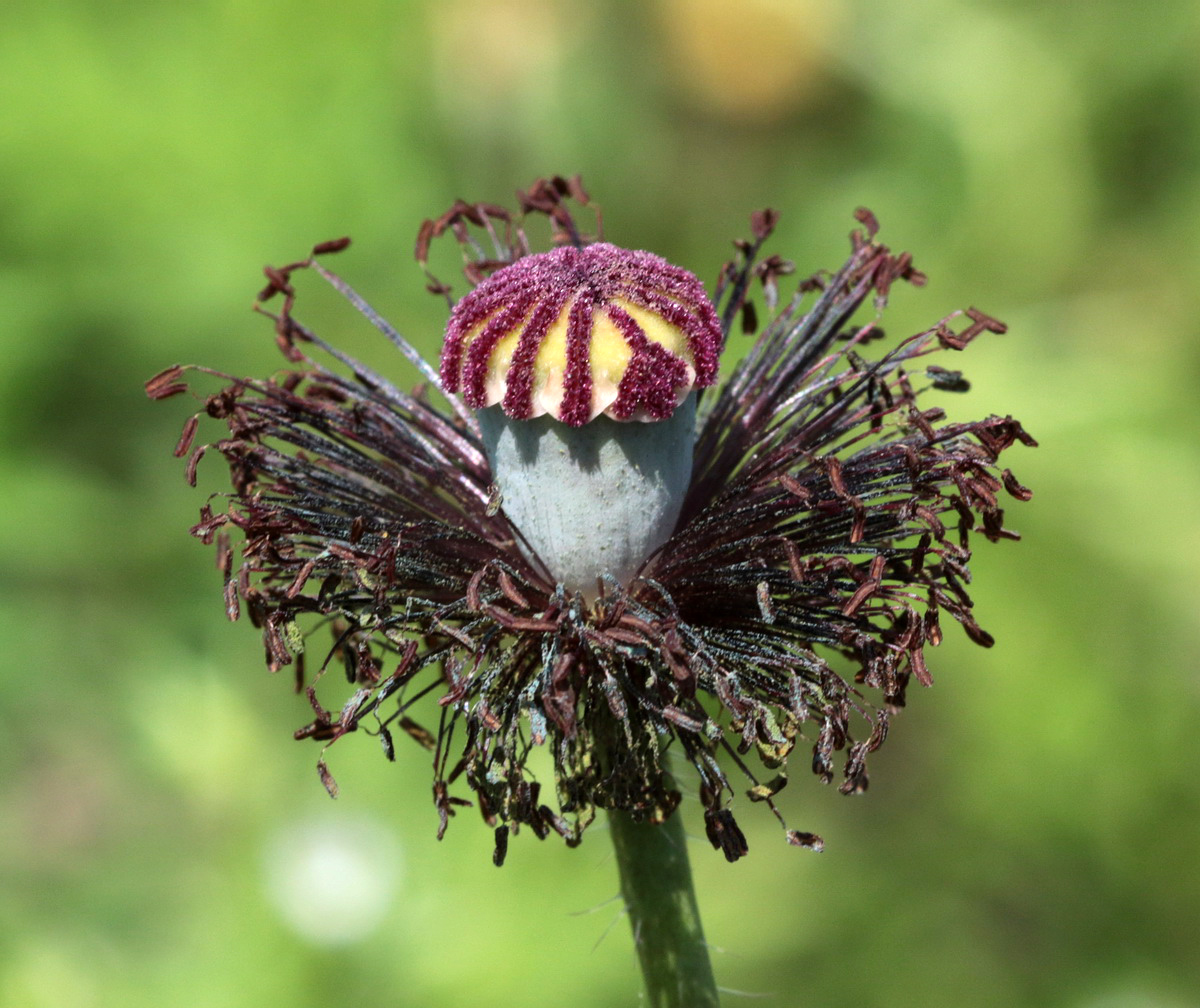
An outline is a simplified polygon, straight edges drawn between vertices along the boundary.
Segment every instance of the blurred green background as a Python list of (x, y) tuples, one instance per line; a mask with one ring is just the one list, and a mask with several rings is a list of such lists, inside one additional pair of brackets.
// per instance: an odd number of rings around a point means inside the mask
[[(501, 871), (490, 865), (490, 834), (468, 813), (437, 844), (426, 753), (400, 741), (393, 766), (363, 737), (330, 752), (343, 796), (330, 802), (312, 771), (317, 752), (288, 739), (310, 717), (303, 701), (264, 672), (256, 633), (224, 621), (212, 555), (185, 532), (223, 468), (212, 459), (191, 491), (170, 452), (189, 403), (146, 401), (143, 379), (180, 360), (256, 375), (278, 366), (268, 325), (248, 312), (262, 264), (302, 256), (313, 242), (349, 233), (356, 244), (336, 265), (421, 347), (433, 353), (445, 314), (410, 258), (416, 225), (460, 196), (503, 201), (541, 174), (582, 172), (616, 242), (665, 254), (711, 281), (751, 210), (771, 204), (784, 214), (773, 248), (807, 271), (840, 263), (855, 206), (872, 207), (890, 244), (913, 250), (931, 284), (896, 295), (889, 331), (910, 331), (972, 303), (1011, 324), (958, 359), (975, 386), (958, 413), (1013, 412), (1043, 443), (1010, 459), (1036, 499), (1009, 511), (1025, 542), (978, 546), (975, 601), (998, 646), (984, 653), (955, 632), (931, 660), (938, 684), (917, 692), (875, 760), (871, 793), (846, 799), (801, 773), (783, 797), (789, 824), (826, 837), (823, 856), (787, 848), (769, 814), (744, 808), (752, 855), (731, 867), (697, 838), (692, 855), (720, 983), (768, 1005), (1171, 1007), (1200, 1004), (1200, 851), (1198, 543), (1200, 318), (1200, 7), (1170, 0), (1144, 12), (1116, 0), (1088, 4), (745, 0), (348, 2), (7, 0), (0, 15), (0, 562), (3, 730), (0, 739), (0, 1004), (14, 1008), (392, 1005), (607, 1006), (637, 1003), (639, 984), (605, 833), (597, 827), (577, 851), (521, 834)], [(347, 308), (314, 292), (306, 318), (347, 349), (395, 370), (395, 359)]]

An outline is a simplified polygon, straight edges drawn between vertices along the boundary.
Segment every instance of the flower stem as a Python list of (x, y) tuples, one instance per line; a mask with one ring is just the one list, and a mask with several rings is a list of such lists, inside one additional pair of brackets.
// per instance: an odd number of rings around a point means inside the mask
[(651, 1008), (717, 1008), (718, 996), (693, 887), (681, 816), (672, 814), (664, 823), (636, 822), (625, 812), (610, 810), (609, 819), (619, 870), (621, 890), (628, 912)]

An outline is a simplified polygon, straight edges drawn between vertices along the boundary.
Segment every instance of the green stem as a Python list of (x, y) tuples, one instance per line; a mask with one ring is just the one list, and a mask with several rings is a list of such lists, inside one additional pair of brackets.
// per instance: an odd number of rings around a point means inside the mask
[(718, 996), (692, 883), (681, 816), (674, 813), (662, 825), (634, 821), (627, 813), (613, 811), (608, 814), (619, 869), (621, 890), (628, 912), (651, 1008), (717, 1008)]

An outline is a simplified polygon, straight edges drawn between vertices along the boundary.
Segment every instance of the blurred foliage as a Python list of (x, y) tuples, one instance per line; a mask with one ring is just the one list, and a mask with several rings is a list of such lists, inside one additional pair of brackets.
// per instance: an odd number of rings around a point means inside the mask
[[(445, 313), (410, 259), (416, 225), (460, 195), (501, 201), (540, 174), (582, 172), (616, 242), (655, 250), (711, 279), (752, 210), (771, 204), (784, 213), (774, 247), (806, 271), (839, 263), (855, 206), (871, 206), (891, 244), (911, 249), (932, 283), (896, 297), (889, 330), (912, 330), (970, 302), (1009, 321), (1011, 334), (972, 346), (962, 363), (975, 387), (953, 410), (1015, 413), (1043, 443), (1012, 462), (1037, 497), (1009, 514), (1026, 542), (979, 548), (976, 602), (999, 645), (985, 653), (952, 635), (933, 662), (937, 686), (916, 696), (876, 760), (871, 794), (849, 800), (799, 775), (783, 798), (791, 826), (821, 832), (829, 846), (821, 857), (785, 847), (770, 817), (745, 809), (752, 856), (730, 867), (698, 840), (692, 853), (720, 982), (772, 1005), (1173, 1007), (1199, 1004), (1200, 796), (1193, 745), (1200, 704), (1197, 568), (1200, 158), (1200, 7), (1170, 0), (1148, 11), (1111, 0), (1087, 6), (972, 0), (906, 2), (477, 0), (113, 2), (8, 0), (0, 15), (0, 313), (5, 364), (0, 370), (0, 638), (5, 654), (0, 890), (0, 1003), (13, 1006), (494, 1005), (631, 1005), (639, 987), (605, 836), (596, 830), (577, 851), (519, 836), (502, 871), (490, 865), (490, 833), (465, 814), (437, 845), (425, 753), (401, 744), (394, 766), (358, 738), (333, 755), (343, 797), (330, 803), (311, 769), (317, 753), (287, 740), (307, 716), (303, 701), (263, 673), (254, 632), (224, 623), (210, 554), (185, 534), (206, 491), (188, 489), (170, 451), (186, 407), (146, 402), (141, 381), (174, 361), (196, 361), (252, 375), (278, 367), (268, 327), (247, 312), (260, 269), (345, 232), (356, 238), (338, 267), (427, 352), (435, 348)], [(384, 347), (340, 305), (312, 298), (314, 325), (353, 352), (393, 367)], [(217, 489), (223, 478), (217, 461), (201, 468), (201, 487)]]

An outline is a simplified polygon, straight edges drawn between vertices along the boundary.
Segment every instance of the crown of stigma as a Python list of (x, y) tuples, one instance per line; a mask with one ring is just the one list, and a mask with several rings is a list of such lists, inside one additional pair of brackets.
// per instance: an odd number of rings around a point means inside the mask
[(449, 321), (441, 359), (441, 382), (448, 393), (460, 393), (467, 404), (476, 409), (499, 404), (509, 418), (528, 419), (548, 414), (570, 426), (580, 427), (603, 413), (617, 420), (657, 421), (669, 417), (693, 388), (714, 384), (723, 337), (716, 313), (698, 277), (646, 251), (630, 251), (602, 242), (580, 248), (568, 246), (518, 259), (479, 284), (456, 305)]

